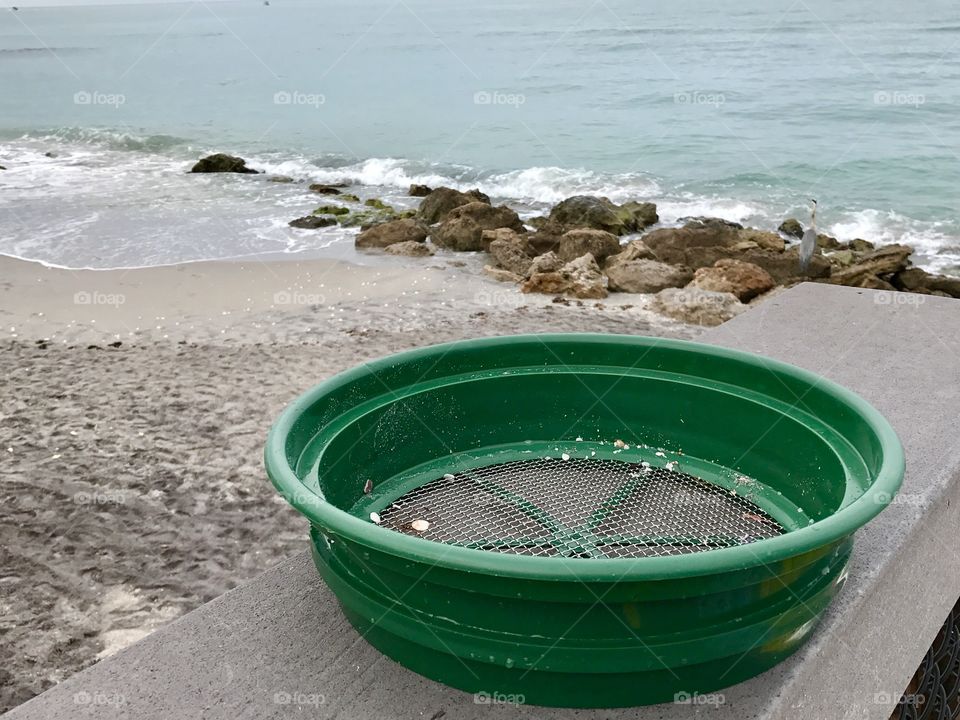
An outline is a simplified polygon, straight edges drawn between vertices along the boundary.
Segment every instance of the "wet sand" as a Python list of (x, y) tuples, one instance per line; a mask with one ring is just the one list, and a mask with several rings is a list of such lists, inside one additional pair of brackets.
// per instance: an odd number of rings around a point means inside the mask
[(136, 270), (70, 271), (0, 257), (0, 421), (0, 488), (0, 580), (3, 584), (0, 684), (0, 711), (7, 709), (255, 575), (303, 547), (307, 524), (274, 493), (261, 467), (262, 444), (272, 419), (297, 394), (335, 372), (390, 352), (468, 337), (531, 332), (596, 331), (692, 338), (701, 330), (664, 320), (646, 311), (644, 296), (617, 295), (617, 300), (555, 303), (548, 297), (527, 295), (439, 259), (360, 266), (331, 261), (206, 263)]

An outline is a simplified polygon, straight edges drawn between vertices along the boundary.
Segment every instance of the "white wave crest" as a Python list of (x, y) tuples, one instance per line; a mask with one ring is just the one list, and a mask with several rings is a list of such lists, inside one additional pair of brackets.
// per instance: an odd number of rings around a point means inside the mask
[(951, 234), (945, 222), (916, 220), (891, 210), (865, 209), (847, 213), (839, 220), (827, 226), (824, 231), (842, 241), (864, 238), (878, 245), (897, 243), (909, 245), (916, 251), (926, 268), (934, 271), (955, 268), (960, 264), (960, 243), (955, 234)]

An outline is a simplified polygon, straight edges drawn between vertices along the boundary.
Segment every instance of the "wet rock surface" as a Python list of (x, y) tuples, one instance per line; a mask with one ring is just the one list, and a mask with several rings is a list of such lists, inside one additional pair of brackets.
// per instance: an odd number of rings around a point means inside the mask
[[(448, 187), (440, 187), (428, 193), (421, 203), (417, 212), (417, 218), (428, 224), (433, 224), (444, 220), (450, 211), (459, 206), (474, 202), (484, 201), (474, 194), (464, 193)], [(489, 204), (489, 198), (485, 201)]]
[(218, 153), (202, 158), (190, 169), (190, 173), (225, 173), (258, 174), (257, 170), (250, 168), (246, 166), (246, 161), (242, 158), (222, 153)]
[(355, 244), (357, 248), (385, 248), (391, 245), (408, 242), (423, 243), (427, 237), (427, 228), (417, 220), (405, 218), (375, 225), (363, 231), (356, 237)]

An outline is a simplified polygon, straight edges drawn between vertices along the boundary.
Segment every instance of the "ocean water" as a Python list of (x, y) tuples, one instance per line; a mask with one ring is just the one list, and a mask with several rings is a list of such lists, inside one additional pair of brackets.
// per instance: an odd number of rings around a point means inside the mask
[[(324, 201), (306, 189), (306, 182), (347, 181), (358, 194), (406, 206), (405, 188), (412, 182), (479, 188), (531, 216), (575, 192), (654, 201), (667, 225), (687, 215), (713, 215), (769, 229), (791, 214), (808, 221), (808, 197), (819, 199), (819, 228), (840, 238), (911, 243), (925, 268), (960, 274), (960, 218), (957, 183), (960, 166), (960, 14), (955, 3), (939, 0), (909, 6), (890, 0), (719, 3), (701, 0), (641, 4), (627, 0), (493, 0), (481, 4), (431, 0), (355, 0), (349, 3), (245, 0), (228, 2), (30, 7), (0, 11), (0, 175), (0, 252), (70, 267), (124, 267), (255, 255), (352, 256), (352, 235), (344, 230), (301, 231), (285, 224)], [(281, 185), (261, 176), (192, 176), (184, 173), (199, 156), (216, 150), (241, 154), (251, 166), (305, 182)]]

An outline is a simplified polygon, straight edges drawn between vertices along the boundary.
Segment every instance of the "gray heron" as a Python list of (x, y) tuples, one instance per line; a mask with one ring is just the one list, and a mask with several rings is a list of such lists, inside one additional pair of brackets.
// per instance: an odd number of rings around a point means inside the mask
[(817, 206), (817, 200), (811, 199), (812, 206), (811, 217), (811, 226), (803, 234), (801, 239), (799, 251), (800, 269), (802, 273), (806, 272), (816, 248), (817, 242), (816, 216)]

